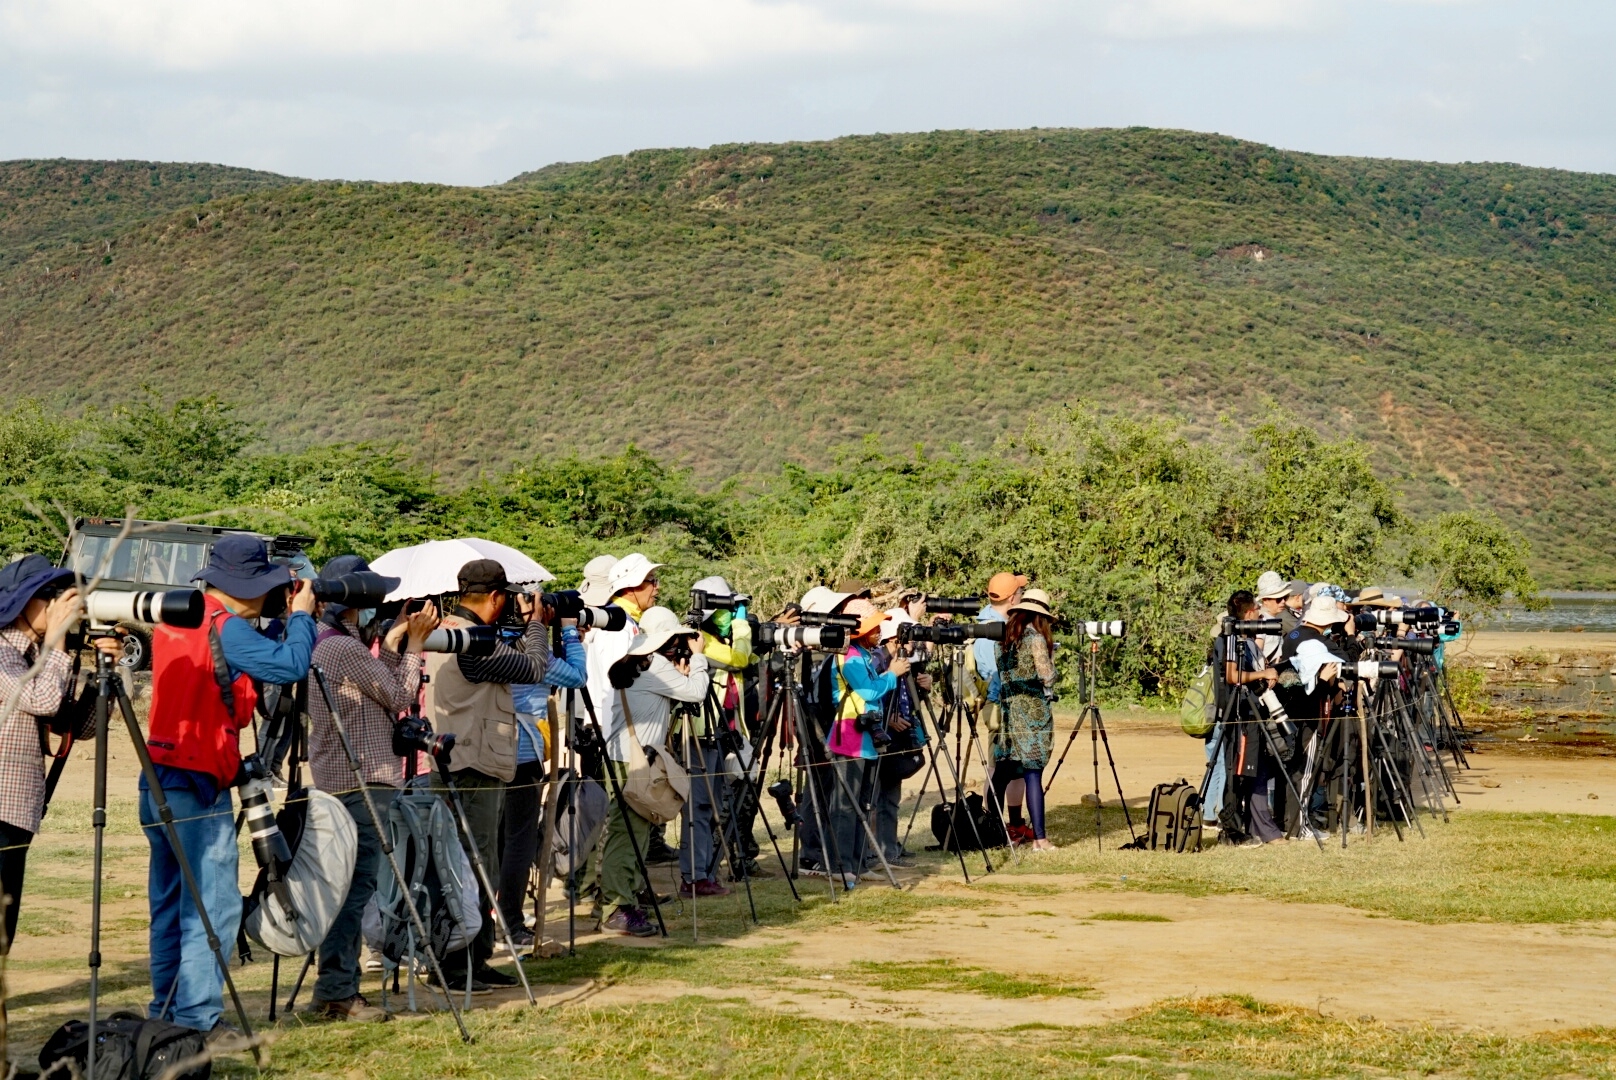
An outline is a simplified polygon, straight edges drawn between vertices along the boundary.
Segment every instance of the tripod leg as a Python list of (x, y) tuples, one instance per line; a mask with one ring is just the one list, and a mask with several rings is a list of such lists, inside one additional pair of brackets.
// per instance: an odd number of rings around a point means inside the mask
[[(109, 680), (159, 816), (160, 823), (180, 869), (184, 886), (193, 902), (210, 949), (213, 953), (241, 1025), (242, 1033), (251, 1040), (254, 1036), (247, 1013), (229, 969), (226, 954), (209, 915), (197, 880), (180, 838), (173, 813), (161, 786), (131, 703), (121, 681)], [(262, 1051), (255, 1041), (252, 1048), (255, 1061), (262, 1063)]]
[[(794, 687), (787, 690), (793, 697), (787, 705), (799, 748), (803, 758), (803, 777), (820, 842), (820, 852), (832, 901), (837, 902), (835, 882), (831, 878), (830, 866), (836, 845), (835, 838), (828, 828), (828, 815), (821, 804), (819, 775), (812, 770), (825, 766), (814, 761), (814, 745), (807, 736), (801, 703)], [(835, 852), (835, 864), (840, 866), (840, 854)]]
[(317, 955), (317, 951), (312, 951), (306, 956), (296, 981), (287, 1000), (284, 1011), (288, 1016), (293, 1014), (296, 999), (303, 985), (307, 975), (314, 963)]
[[(490, 904), (495, 921), (515, 964), (517, 972), (530, 1005), (537, 1003), (529, 984), (509, 927), (498, 901), (498, 897), (471, 831), (459, 790), (453, 781), (446, 765), (439, 758), (438, 765), (439, 777), (449, 793), (451, 806), (474, 873)], [(469, 987), (472, 967), (468, 953), (467, 975)]]
[(970, 727), (970, 743), (974, 746), (985, 777), (984, 787), (986, 796), (1004, 835), (1013, 860), (1019, 864), (1020, 856), (1015, 844), (1009, 840), (1007, 820), (997, 791), (993, 783), (993, 770), (987, 759), (983, 740), (979, 736), (975, 715), (966, 707), (965, 717)]
[(620, 782), (609, 758), (609, 746), (587, 689), (581, 689), (581, 693), (587, 715), (603, 751), (608, 754), (605, 772), (613, 797), (618, 804), (627, 837), (631, 845), (639, 872), (651, 899), (653, 908), (662, 937), (666, 938), (668, 934), (657, 895), (648, 867), (633, 830), (628, 824), (628, 815), (632, 812), (628, 805)]
[(1062, 752), (1049, 776), (1043, 785), (1046, 796), (1051, 789), (1054, 781), (1060, 770), (1079, 733), (1083, 726), (1083, 722), (1087, 715), (1086, 708), (1080, 715), (1079, 719), (1072, 729), (1067, 742)]
[[(1285, 758), (1279, 751), (1279, 747), (1272, 733), (1266, 724), (1259, 722), (1256, 726), (1271, 756), (1284, 780), (1290, 796), (1300, 804), (1299, 794), (1287, 768)], [(1256, 702), (1251, 700), (1251, 691), (1242, 685), (1240, 691), (1247, 701), (1248, 715), (1255, 717), (1259, 715)], [(1325, 850), (1322, 839), (1315, 834), (1315, 839), (1321, 853)]]
[(107, 772), (112, 671), (109, 658), (97, 652), (98, 696), (94, 707), (95, 733), (94, 788), (92, 819), (93, 839), (92, 892), (89, 966), (89, 1008), (87, 1042), (87, 1075), (94, 1077), (97, 1039), (99, 987), (99, 970), (101, 965), (100, 938), (104, 857), (104, 838), (107, 814)]
[[(937, 753), (947, 765), (955, 787), (955, 811), (950, 815), (948, 829), (945, 835), (944, 846), (946, 850), (960, 812), (957, 808), (963, 805), (963, 780), (947, 747), (946, 735), (949, 728), (937, 721), (936, 714), (928, 699), (922, 713), (930, 720), (932, 729), (937, 735), (936, 743)], [(974, 818), (967, 814), (967, 818), (984, 860), (985, 872), (992, 873), (994, 869), (986, 846), (981, 837)], [(964, 872), (963, 844), (955, 844)], [(945, 705), (945, 717), (955, 707)], [(938, 780), (939, 791), (944, 790), (940, 773)], [(933, 757), (934, 768), (937, 755)]]
[(1103, 744), (1119, 799), (1132, 840), (1137, 840), (1130, 812), (1124, 795), (1114, 757), (1109, 746), (1108, 733), (1097, 705), (1094, 708), (1093, 723)]
[[(869, 819), (867, 808), (853, 791), (847, 779), (841, 775), (841, 770), (833, 768), (833, 774), (853, 809), (894, 890), (901, 888), (896, 879), (880, 844), (879, 839)], [(865, 771), (868, 772), (868, 763), (865, 763)]]
[[(323, 671), (317, 666), (311, 666), (310, 673), (319, 688), (341, 746), (394, 879), (398, 886), (410, 919), (410, 955), (412, 964), (415, 953), (413, 942), (418, 940), (422, 942), (433, 974), (455, 1021), (463, 1042), (470, 1043), (472, 1038), (452, 997), (437, 955), (397, 858), (391, 838), (377, 809), (370, 790), (363, 777), (362, 764), (353, 748), (340, 714), (330, 693)], [(412, 970), (408, 993), (408, 1005), (412, 1012), (415, 1008), (415, 981)], [(384, 972), (384, 1000), (385, 1004), (385, 976)]]

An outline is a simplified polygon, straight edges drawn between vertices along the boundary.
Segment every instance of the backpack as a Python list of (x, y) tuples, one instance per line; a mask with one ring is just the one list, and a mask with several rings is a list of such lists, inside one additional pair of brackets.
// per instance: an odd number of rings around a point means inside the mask
[(357, 828), (345, 805), (335, 796), (319, 790), (301, 789), (290, 792), (276, 819), (293, 856), (283, 875), (295, 914), (287, 912), (279, 899), (267, 889), (267, 869), (261, 869), (244, 907), (243, 930), (248, 938), (276, 955), (300, 958), (319, 947), (343, 906), (352, 882), (357, 856)]
[(1179, 852), (1200, 850), (1202, 837), (1201, 798), (1198, 789), (1182, 778), (1173, 783), (1157, 785), (1152, 791), (1148, 807), (1146, 835), (1140, 837), (1137, 846), (1146, 850), (1162, 850)]
[[(605, 826), (609, 811), (609, 798), (603, 785), (597, 780), (586, 777), (580, 778), (569, 769), (561, 769), (558, 774), (558, 797), (556, 807), (556, 826), (552, 848), (553, 872), (557, 878), (567, 879), (586, 865)], [(541, 837), (545, 827), (542, 817), (538, 826)], [(541, 862), (544, 855), (541, 851), (537, 857)]]
[[(452, 812), (442, 799), (425, 788), (425, 777), (419, 777), (394, 798), (386, 820), (396, 859), (431, 939), (430, 946), (438, 958), (469, 945), (483, 925), (479, 889), (462, 846)], [(410, 955), (425, 957), (423, 943), (416, 940), (413, 925), (396, 877), (384, 867), (377, 880), (377, 890), (362, 917), (363, 934), (368, 944), (394, 966)]]
[[(156, 1080), (178, 1062), (204, 1052), (206, 1033), (159, 1019), (147, 1020), (132, 1012), (120, 1011), (97, 1021), (96, 1073), (87, 1080)], [(84, 1076), (88, 1058), (88, 1024), (83, 1020), (71, 1020), (56, 1030), (38, 1054), (42, 1080), (62, 1080)], [(209, 1060), (176, 1075), (176, 1080), (209, 1080), (212, 1074)]]
[(1208, 664), (1203, 666), (1186, 690), (1180, 706), (1181, 726), (1185, 734), (1202, 739), (1211, 732), (1216, 722), (1217, 707), (1212, 666)]
[(951, 852), (1001, 848), (1009, 845), (1009, 841), (998, 817), (985, 803), (982, 794), (970, 792), (958, 803), (942, 802), (933, 807), (931, 827), (941, 849)]

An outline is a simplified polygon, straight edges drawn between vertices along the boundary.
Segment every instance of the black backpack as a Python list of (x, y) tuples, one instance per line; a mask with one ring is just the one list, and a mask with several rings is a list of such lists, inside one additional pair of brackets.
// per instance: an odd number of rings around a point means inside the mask
[[(95, 1074), (86, 1080), (155, 1080), (177, 1062), (204, 1052), (206, 1033), (159, 1019), (145, 1019), (132, 1012), (116, 1012), (98, 1021)], [(41, 1080), (67, 1080), (71, 1076), (84, 1076), (88, 1055), (88, 1024), (82, 1020), (72, 1020), (55, 1031), (40, 1052)], [(212, 1063), (206, 1061), (178, 1075), (178, 1080), (210, 1080)], [(76, 1064), (76, 1072), (68, 1063)]]
[(970, 792), (958, 803), (942, 802), (933, 807), (931, 826), (940, 848), (951, 852), (1001, 848), (1007, 846), (1009, 841), (998, 817), (985, 803), (982, 794)]

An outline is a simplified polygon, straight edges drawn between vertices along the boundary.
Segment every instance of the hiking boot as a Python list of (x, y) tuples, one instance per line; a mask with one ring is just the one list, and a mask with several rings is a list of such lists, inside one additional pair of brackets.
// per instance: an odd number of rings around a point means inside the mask
[(657, 928), (640, 908), (619, 906), (607, 920), (604, 927), (629, 936), (642, 937), (652, 937), (658, 934)]
[(496, 989), (504, 989), (520, 985), (520, 978), (507, 974), (486, 964), (474, 969), (473, 976), (474, 982), (481, 983)]
[(250, 1049), (252, 1043), (240, 1029), (220, 1018), (207, 1033), (205, 1037), (205, 1045), (208, 1050), (217, 1054), (225, 1054), (239, 1052)]
[[(651, 889), (647, 888), (639, 893), (636, 898), (641, 907), (647, 907), (658, 906), (669, 903), (673, 897), (669, 894), (654, 893)], [(653, 894), (655, 898), (653, 903)]]
[(649, 865), (662, 865), (676, 863), (678, 858), (677, 850), (669, 846), (663, 838), (656, 833), (652, 833), (645, 854), (645, 862)]
[(731, 890), (717, 881), (710, 879), (703, 879), (692, 883), (682, 883), (678, 890), (681, 898), (689, 899), (693, 897), (703, 898), (727, 896), (731, 894)]
[(316, 1001), (310, 1006), (310, 1010), (317, 1018), (339, 1021), (364, 1022), (380, 1022), (389, 1019), (388, 1012), (378, 1007), (370, 1005), (363, 995), (356, 994), (348, 998), (324, 1002)]

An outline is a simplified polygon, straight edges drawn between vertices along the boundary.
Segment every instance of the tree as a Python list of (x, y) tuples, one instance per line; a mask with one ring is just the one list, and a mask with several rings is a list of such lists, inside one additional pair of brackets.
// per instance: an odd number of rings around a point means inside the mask
[(1427, 596), (1458, 614), (1462, 619), (1489, 612), (1511, 598), (1531, 609), (1544, 605), (1527, 563), (1531, 551), (1528, 542), (1489, 516), (1460, 512), (1445, 514), (1416, 526), (1402, 569), (1422, 584)]

